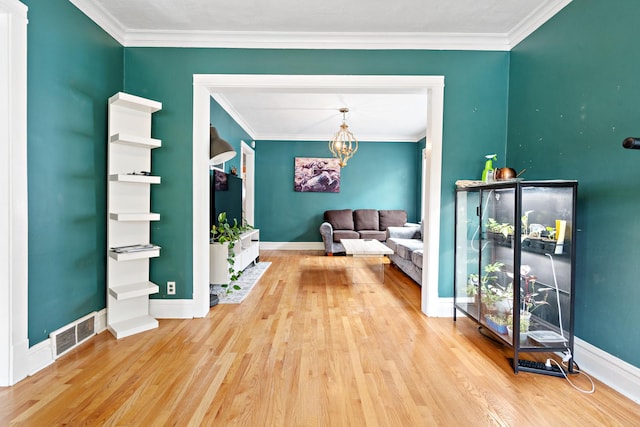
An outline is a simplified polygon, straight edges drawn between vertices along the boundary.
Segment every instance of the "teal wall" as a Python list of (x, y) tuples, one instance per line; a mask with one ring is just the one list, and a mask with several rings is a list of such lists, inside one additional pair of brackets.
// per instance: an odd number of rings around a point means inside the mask
[(323, 220), (323, 211), (331, 209), (405, 209), (411, 221), (416, 221), (417, 166), (416, 158), (418, 154), (416, 143), (360, 142), (358, 151), (341, 170), (341, 186), (339, 193), (294, 192), (294, 158), (299, 157), (331, 157), (327, 142), (312, 141), (257, 141), (256, 146), (256, 227), (260, 228), (261, 241), (276, 242), (321, 242), (319, 227)]
[(638, 249), (640, 238), (640, 150), (624, 150), (620, 144), (626, 136), (640, 136), (640, 50), (636, 30), (640, 13), (640, 2), (633, 0), (600, 1), (596, 0), (574, 0), (565, 9), (511, 52), (508, 148), (508, 163), (516, 169), (527, 168), (526, 177), (530, 179), (577, 179), (579, 183), (576, 294), (576, 336), (636, 366), (640, 366), (640, 311), (637, 307), (640, 300)]
[(28, 335), (31, 346), (47, 338), (50, 332), (91, 312), (105, 307), (106, 211), (106, 158), (107, 98), (122, 89), (123, 48), (66, 0), (34, 1), (22, 0), (29, 8), (27, 34), (28, 109), (27, 114), (29, 234), (28, 271)]
[[(440, 268), (439, 292), (441, 296), (452, 296), (454, 189), (455, 180), (463, 178), (478, 178), (483, 166), (483, 155), (489, 152), (504, 152), (506, 133), (508, 72), (509, 52), (416, 51), (374, 51), (230, 49), (150, 48), (125, 48), (125, 91), (163, 102), (163, 111), (154, 114), (153, 135), (163, 140), (163, 149), (153, 151), (154, 172), (163, 177), (163, 184), (153, 191), (152, 208), (164, 216), (153, 231), (153, 241), (163, 246), (163, 255), (152, 264), (152, 279), (160, 284), (176, 279), (181, 298), (192, 294), (192, 240), (191, 235), (192, 213), (192, 167), (191, 163), (193, 74), (234, 74), (243, 73), (266, 74), (320, 74), (419, 75), (445, 75), (445, 87)], [(269, 203), (259, 198), (256, 210), (255, 225), (261, 228), (262, 239), (274, 220), (270, 217), (273, 207), (265, 209), (261, 204)], [(266, 173), (259, 154), (265, 143), (259, 143), (256, 148), (256, 174)], [(313, 153), (286, 151), (287, 170), (291, 170), (294, 156)], [(313, 218), (299, 220), (306, 226), (304, 233), (312, 230), (318, 219), (317, 212)], [(293, 148), (287, 142), (280, 149)], [(345, 173), (351, 174), (351, 161)], [(387, 196), (381, 195), (382, 204)]]
[(232, 145), (237, 154), (235, 157), (225, 163), (225, 172), (230, 172), (231, 168), (236, 167), (240, 172), (241, 162), (241, 140), (250, 145), (252, 141), (250, 136), (215, 100), (211, 99), (210, 106), (210, 124), (216, 128), (221, 137)]

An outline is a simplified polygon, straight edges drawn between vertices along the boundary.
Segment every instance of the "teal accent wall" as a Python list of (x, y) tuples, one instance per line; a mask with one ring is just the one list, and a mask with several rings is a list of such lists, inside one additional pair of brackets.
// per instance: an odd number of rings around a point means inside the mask
[[(163, 149), (153, 151), (154, 172), (163, 177), (163, 184), (152, 193), (152, 208), (164, 216), (153, 231), (153, 241), (163, 246), (163, 255), (152, 263), (152, 278), (157, 284), (176, 279), (184, 297), (192, 295), (192, 167), (191, 163), (193, 74), (236, 74), (243, 73), (266, 74), (351, 75), (445, 75), (444, 131), (439, 295), (452, 297), (453, 277), (454, 184), (457, 179), (474, 179), (479, 177), (484, 164), (483, 157), (487, 152), (503, 153), (506, 141), (509, 52), (421, 51), (378, 51), (158, 48), (125, 48), (125, 91), (163, 102), (163, 111), (154, 114), (153, 135), (163, 140)], [(256, 174), (265, 174), (269, 164), (261, 156), (269, 157), (269, 150), (282, 150), (283, 162), (278, 162), (279, 173), (291, 173), (295, 155), (312, 156), (311, 150), (302, 152), (298, 145), (285, 142), (261, 152), (265, 144), (259, 141), (256, 150)], [(271, 239), (270, 230), (284, 229), (279, 219), (273, 217), (274, 206), (260, 194), (257, 201), (255, 225), (261, 228), (261, 239)], [(320, 207), (313, 217), (295, 219), (305, 227), (295, 238), (311, 237), (313, 228), (318, 226)], [(363, 177), (353, 178), (350, 163), (345, 170), (345, 182), (364, 181)], [(380, 165), (374, 163), (368, 166), (372, 175)], [(408, 168), (418, 172), (413, 159)], [(382, 194), (380, 203), (384, 204), (389, 196)], [(280, 200), (280, 193), (271, 193), (275, 200)], [(395, 186), (407, 185), (399, 179)], [(409, 185), (414, 186), (415, 177), (411, 177)], [(367, 198), (365, 204), (371, 206), (371, 199)]]
[(410, 221), (415, 221), (417, 182), (416, 158), (418, 154), (416, 143), (360, 142), (358, 151), (341, 170), (340, 193), (294, 192), (294, 158), (299, 157), (331, 157), (327, 142), (311, 141), (257, 141), (256, 146), (256, 227), (260, 228), (260, 240), (270, 242), (321, 242), (319, 227), (323, 220), (323, 211), (331, 209), (406, 209)]
[(635, 0), (598, 1), (594, 0), (575, 0), (560, 13), (514, 49), (511, 55), (508, 149), (508, 164), (517, 169), (527, 168), (526, 179), (577, 179), (579, 183), (576, 292), (576, 336), (636, 366), (640, 366), (640, 311), (637, 307), (640, 300), (638, 249), (640, 241), (640, 222), (637, 215), (640, 210), (640, 151), (622, 149), (621, 142), (627, 136), (640, 136), (640, 51), (637, 36), (634, 32), (640, 12), (640, 3)]
[(45, 340), (51, 332), (91, 312), (105, 307), (106, 287), (106, 161), (107, 98), (123, 88), (123, 48), (67, 0), (34, 1), (22, 0), (29, 8), (27, 33), (28, 109), (27, 114), (29, 234), (28, 269), (28, 337), (31, 346)]
[(219, 135), (233, 147), (237, 154), (235, 157), (225, 163), (225, 172), (229, 173), (232, 167), (236, 167), (240, 175), (241, 159), (241, 143), (243, 140), (246, 144), (250, 145), (252, 141), (251, 137), (215, 100), (211, 99), (210, 106), (210, 122), (218, 131)]

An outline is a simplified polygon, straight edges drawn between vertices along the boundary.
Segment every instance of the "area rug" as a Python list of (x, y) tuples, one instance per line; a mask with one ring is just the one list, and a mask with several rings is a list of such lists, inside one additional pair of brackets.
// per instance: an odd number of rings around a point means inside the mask
[[(218, 295), (220, 305), (221, 304), (238, 304), (243, 301), (261, 277), (271, 264), (271, 262), (259, 262), (245, 269), (243, 273), (238, 280), (231, 283), (229, 287), (230, 291), (229, 292), (219, 285), (210, 285), (210, 293)], [(241, 288), (238, 290), (233, 289), (233, 285), (237, 285)]]

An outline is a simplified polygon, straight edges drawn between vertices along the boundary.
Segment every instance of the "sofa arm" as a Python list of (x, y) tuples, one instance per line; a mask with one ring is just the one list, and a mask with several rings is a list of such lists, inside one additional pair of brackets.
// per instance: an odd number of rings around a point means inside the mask
[(325, 253), (332, 253), (333, 231), (332, 225), (328, 222), (323, 222), (319, 229), (325, 248)]
[(420, 228), (417, 224), (414, 226), (407, 226), (401, 227), (393, 226), (387, 227), (387, 239), (391, 238), (395, 238), (412, 239), (420, 238)]

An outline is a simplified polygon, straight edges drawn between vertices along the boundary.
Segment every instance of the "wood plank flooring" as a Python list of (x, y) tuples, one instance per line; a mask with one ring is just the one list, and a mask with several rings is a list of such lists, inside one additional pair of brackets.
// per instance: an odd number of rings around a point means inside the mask
[[(0, 425), (49, 426), (164, 426), (460, 426), (464, 425), (533, 426), (640, 426), (640, 407), (597, 381), (594, 395), (579, 394), (563, 379), (527, 373), (513, 374), (504, 349), (481, 334), (469, 319), (428, 318), (420, 312), (420, 288), (393, 266), (385, 265), (385, 284), (351, 284), (347, 270), (348, 257), (325, 257), (318, 252), (261, 251), (261, 259), (273, 264), (245, 300), (240, 305), (217, 305), (206, 318), (186, 320), (160, 319), (160, 328), (117, 341), (106, 331), (64, 356), (50, 366), (10, 388), (0, 388)], [(585, 389), (591, 385), (581, 376), (573, 376), (574, 383)]]

